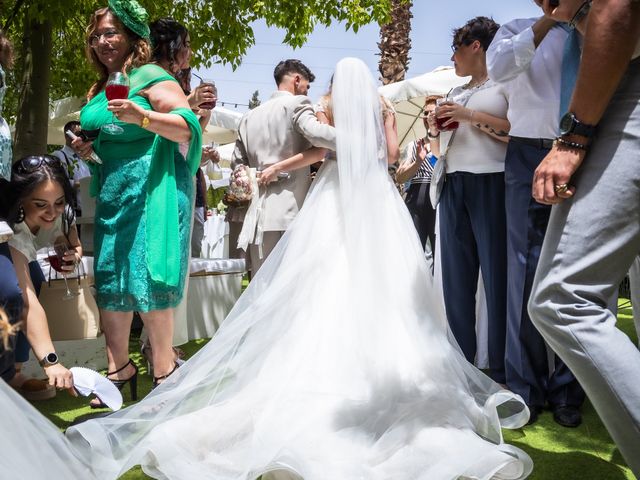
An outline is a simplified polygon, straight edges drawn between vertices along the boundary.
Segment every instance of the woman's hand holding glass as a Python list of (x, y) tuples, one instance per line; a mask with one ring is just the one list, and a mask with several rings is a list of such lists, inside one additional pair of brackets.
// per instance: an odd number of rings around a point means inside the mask
[(212, 84), (208, 83), (201, 83), (200, 85), (196, 86), (188, 97), (189, 104), (193, 109), (212, 110), (209, 108), (200, 107), (204, 104), (206, 106), (213, 104), (214, 106), (217, 101), (217, 92)]
[(116, 118), (122, 122), (140, 125), (147, 111), (143, 108), (132, 101), (127, 99), (115, 99), (109, 101), (107, 109), (113, 113)]
[(438, 125), (439, 130), (448, 130), (458, 128), (456, 124), (468, 122), (471, 120), (471, 110), (459, 104), (450, 101), (446, 101), (438, 104), (435, 115), (438, 120), (439, 120)]

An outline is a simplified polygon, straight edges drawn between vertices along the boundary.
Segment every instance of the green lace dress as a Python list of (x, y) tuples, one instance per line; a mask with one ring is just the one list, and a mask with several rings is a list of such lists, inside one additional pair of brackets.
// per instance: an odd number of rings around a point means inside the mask
[[(198, 166), (201, 152), (201, 131), (196, 117), (190, 110), (178, 109), (171, 112), (182, 116), (190, 127), (192, 136), (186, 158), (180, 153), (178, 145), (136, 125), (114, 121), (125, 130), (120, 136), (101, 131), (93, 146), (103, 165), (92, 164), (92, 192), (96, 197), (94, 252), (94, 267), (98, 307), (112, 311), (148, 311), (175, 307), (181, 301), (189, 257), (189, 240), (192, 211), (193, 183), (192, 179)], [(148, 100), (138, 93), (161, 81), (176, 81), (161, 68), (155, 65), (146, 65), (129, 72), (130, 88), (129, 99), (148, 110), (152, 109)], [(83, 108), (80, 117), (83, 129), (94, 130), (111, 121), (112, 115), (107, 109), (107, 100), (103, 90)]]

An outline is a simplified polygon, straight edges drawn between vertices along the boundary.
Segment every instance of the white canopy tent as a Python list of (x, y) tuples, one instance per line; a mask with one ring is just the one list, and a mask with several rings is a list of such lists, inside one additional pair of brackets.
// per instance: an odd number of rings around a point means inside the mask
[(432, 71), (410, 79), (379, 87), (379, 93), (393, 103), (396, 110), (398, 137), (401, 148), (416, 138), (423, 138), (426, 134), (422, 119), (424, 102), (426, 97), (430, 95), (445, 95), (453, 88), (467, 82), (469, 77), (458, 77), (452, 67), (439, 67)]
[[(51, 145), (63, 145), (65, 141), (63, 130), (64, 125), (69, 121), (74, 120), (79, 120), (80, 109), (86, 101), (82, 98), (72, 97), (68, 97), (52, 103), (49, 113), (48, 132), (47, 143)], [(203, 136), (203, 143), (210, 143), (225, 144), (234, 142), (237, 136), (237, 130), (242, 114), (239, 112), (222, 107), (217, 107), (213, 109), (211, 119)]]

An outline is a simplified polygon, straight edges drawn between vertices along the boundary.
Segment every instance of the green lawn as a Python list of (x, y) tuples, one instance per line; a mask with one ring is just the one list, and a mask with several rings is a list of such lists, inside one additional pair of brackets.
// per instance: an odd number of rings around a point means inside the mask
[[(633, 480), (634, 476), (628, 468), (590, 404), (586, 403), (583, 409), (584, 421), (580, 428), (570, 429), (561, 427), (554, 422), (550, 412), (544, 412), (536, 424), (514, 431), (504, 431), (505, 441), (521, 448), (531, 456), (534, 462), (534, 471), (529, 479), (534, 480)], [(86, 398), (75, 398), (60, 393), (54, 400), (35, 403), (36, 407), (59, 427), (64, 429), (74, 422), (90, 416), (95, 412), (88, 407)], [(624, 305), (619, 312), (619, 327), (637, 342), (631, 316), (631, 308)], [(150, 390), (151, 380), (142, 361), (140, 353), (131, 355), (140, 368), (139, 393), (142, 397)], [(148, 478), (138, 467), (130, 471), (120, 478), (128, 480), (139, 480)], [(188, 356), (194, 353), (205, 344), (207, 340), (199, 340), (188, 343), (184, 348)], [(137, 341), (133, 338), (131, 352), (138, 352)], [(128, 385), (125, 389), (125, 406), (129, 403)]]

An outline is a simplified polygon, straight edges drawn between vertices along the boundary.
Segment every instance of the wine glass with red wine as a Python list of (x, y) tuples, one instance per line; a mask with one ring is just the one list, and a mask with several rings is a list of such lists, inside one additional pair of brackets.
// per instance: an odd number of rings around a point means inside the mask
[(53, 246), (48, 253), (48, 261), (53, 269), (62, 274), (65, 283), (66, 291), (62, 298), (64, 300), (72, 299), (80, 294), (77, 292), (72, 292), (69, 288), (66, 276), (71, 272), (69, 270), (65, 270), (63, 267), (74, 265), (73, 261), (69, 261), (63, 260), (67, 251), (71, 250), (71, 248), (65, 237), (57, 237)]
[[(105, 93), (107, 100), (122, 99), (127, 99), (129, 94), (129, 80), (127, 76), (121, 72), (113, 72), (108, 77), (105, 89)], [(113, 113), (111, 123), (104, 125), (102, 129), (113, 135), (118, 135), (123, 133), (124, 129), (114, 123), (114, 116)]]

